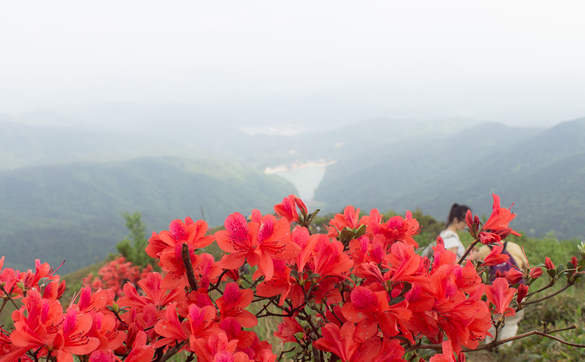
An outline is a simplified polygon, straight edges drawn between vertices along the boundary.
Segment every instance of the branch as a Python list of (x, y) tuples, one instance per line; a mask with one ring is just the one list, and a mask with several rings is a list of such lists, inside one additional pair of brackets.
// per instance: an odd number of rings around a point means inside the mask
[(192, 290), (197, 291), (198, 289), (197, 281), (196, 281), (189, 253), (189, 247), (187, 243), (183, 243), (181, 253), (183, 262), (185, 266), (188, 280), (190, 286)]
[(530, 293), (526, 295), (526, 299), (534, 295), (552, 287), (555, 283), (554, 279), (552, 279), (549, 283), (549, 284), (536, 291)]
[(270, 312), (267, 311), (266, 314), (256, 316), (257, 318), (261, 318), (270, 316), (279, 317), (292, 317), (295, 315), (291, 314), (278, 314)]
[(550, 333), (554, 333), (564, 331), (571, 330), (576, 328), (576, 325), (573, 325), (566, 328), (563, 328), (555, 330), (553, 330), (548, 332), (550, 335)]
[[(266, 303), (268, 304), (265, 304), (261, 310), (257, 313), (256, 314), (255, 316), (258, 317), (263, 311), (267, 310), (267, 309), (270, 304), (271, 303)], [(269, 313), (268, 310), (267, 313)]]
[[(565, 341), (557, 337), (551, 335), (551, 333), (575, 329), (577, 327), (574, 325), (569, 327), (551, 331), (547, 333), (538, 330), (534, 330), (523, 334), (518, 335), (505, 339), (499, 341), (495, 340), (490, 343), (483, 345), (479, 346), (475, 349), (471, 349), (464, 347), (462, 351), (465, 352), (473, 352), (482, 350), (491, 349), (498, 346), (514, 340), (525, 338), (533, 335), (537, 335), (552, 339), (564, 344), (575, 347), (581, 348), (585, 348), (585, 344), (578, 344)], [(422, 349), (441, 350), (443, 345), (439, 344), (419, 344), (407, 349), (407, 353), (414, 350)]]
[(307, 317), (306, 321), (307, 321), (308, 325), (309, 324), (312, 329), (313, 333), (315, 334), (317, 338), (315, 340), (323, 337), (321, 335), (319, 332), (318, 328), (316, 328), (312, 321), (311, 316), (305, 313)]
[(292, 347), (291, 349), (287, 350), (283, 350), (280, 354), (277, 360), (280, 361), (282, 357), (285, 353), (287, 353), (291, 352), (295, 350), (296, 346)]
[(250, 289), (254, 288), (256, 285), (263, 281), (264, 281), (264, 277), (262, 276), (258, 278), (254, 283), (249, 286)]
[(467, 249), (461, 258), (459, 259), (458, 264), (460, 264), (460, 266), (467, 256), (473, 249), (480, 241), (479, 239), (475, 239), (472, 243)]
[(164, 362), (168, 360), (173, 356), (179, 352), (187, 342), (188, 341), (184, 341), (182, 342), (177, 344), (166, 352), (166, 353), (159, 358), (156, 362)]
[(545, 300), (553, 297), (559, 294), (573, 285), (573, 283), (569, 283), (554, 293), (537, 300), (524, 303), (522, 304), (525, 306), (532, 304), (534, 304)]
[(216, 283), (213, 287), (208, 290), (208, 293), (214, 290), (218, 289), (219, 286), (221, 282), (223, 277), (229, 270), (230, 269), (224, 269), (221, 274), (220, 274)]
[[(6, 291), (2, 285), (0, 285), (0, 290), (7, 296), (4, 298), (8, 298), (17, 310), (19, 309), (18, 307), (14, 301), (10, 296), (14, 288), (14, 286), (12, 289), (10, 293), (10, 294)], [(4, 305), (3, 306), (4, 308)]]
[(127, 328), (130, 326), (122, 320), (118, 312), (116, 311), (112, 311), (112, 312), (118, 320), (119, 321), (120, 321), (125, 328)]
[(1, 313), (8, 301), (8, 298), (2, 298), (4, 299), (1, 307), (0, 308), (0, 313)]

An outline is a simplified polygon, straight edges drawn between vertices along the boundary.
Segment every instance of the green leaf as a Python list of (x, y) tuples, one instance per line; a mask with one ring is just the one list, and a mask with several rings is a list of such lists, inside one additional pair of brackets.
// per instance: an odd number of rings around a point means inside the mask
[(44, 277), (40, 279), (39, 280), (38, 284), (41, 288), (46, 286), (48, 283), (46, 282), (50, 280), (49, 279), (48, 277)]
[(339, 238), (342, 243), (345, 244), (347, 243), (354, 238), (355, 234), (354, 231), (348, 228), (345, 228), (341, 233)]
[(365, 224), (363, 225), (361, 225), (355, 232), (355, 238), (357, 239), (364, 235), (366, 233), (367, 227)]

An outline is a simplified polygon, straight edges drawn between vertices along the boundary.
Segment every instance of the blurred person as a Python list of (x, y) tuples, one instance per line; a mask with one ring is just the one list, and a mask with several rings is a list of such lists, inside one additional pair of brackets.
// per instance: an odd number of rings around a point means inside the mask
[[(458, 235), (458, 231), (464, 230), (467, 226), (465, 216), (468, 210), (472, 210), (467, 206), (454, 203), (451, 208), (446, 223), (447, 227), (438, 235), (443, 239), (445, 249), (449, 250), (456, 254), (458, 259), (462, 257), (465, 252), (466, 248), (461, 241)], [(432, 259), (433, 252), (432, 248), (436, 246), (436, 242), (432, 242), (423, 252), (422, 255)]]

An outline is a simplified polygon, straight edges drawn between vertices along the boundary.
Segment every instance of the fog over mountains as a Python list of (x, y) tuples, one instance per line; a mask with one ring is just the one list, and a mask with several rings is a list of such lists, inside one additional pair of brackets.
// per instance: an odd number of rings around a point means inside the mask
[[(395, 119), (367, 116), (368, 112), (343, 114), (344, 108), (326, 107), (313, 114), (310, 109), (294, 114), (293, 103), (280, 100), (282, 118), (270, 113), (253, 113), (243, 105), (229, 110), (188, 105), (142, 106), (135, 104), (117, 104), (42, 111), (15, 116), (0, 115), (0, 247), (8, 265), (23, 268), (33, 264), (26, 260), (30, 246), (42, 251), (52, 264), (67, 259), (65, 271), (73, 270), (105, 257), (126, 234), (120, 212), (141, 211), (149, 232), (164, 229), (172, 219), (204, 216), (211, 226), (221, 225), (226, 216), (236, 211), (246, 214), (254, 207), (268, 213), (286, 195), (313, 187), (314, 199), (306, 202), (327, 212), (339, 212), (349, 203), (368, 212), (372, 208), (401, 212), (418, 208), (442, 220), (453, 202), (469, 204), (478, 215), (491, 213), (491, 193), (500, 194), (504, 207), (516, 203), (512, 209), (518, 215), (513, 227), (535, 236), (551, 231), (561, 238), (585, 238), (585, 227), (581, 215), (585, 214), (585, 118), (562, 122), (547, 128), (510, 127), (503, 124), (463, 118), (433, 119)], [(277, 176), (264, 174), (265, 169), (279, 167), (293, 174), (301, 167), (320, 167), (321, 172), (304, 172), (306, 180), (293, 179), (296, 186)]]

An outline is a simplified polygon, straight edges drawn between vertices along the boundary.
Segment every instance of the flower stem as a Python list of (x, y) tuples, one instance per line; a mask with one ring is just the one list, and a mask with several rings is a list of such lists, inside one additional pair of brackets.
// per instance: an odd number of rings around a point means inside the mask
[(198, 289), (197, 281), (196, 281), (194, 273), (193, 268), (189, 254), (189, 248), (187, 242), (182, 245), (181, 253), (184, 265), (185, 265), (187, 276), (188, 281), (190, 286), (192, 290), (197, 291)]

